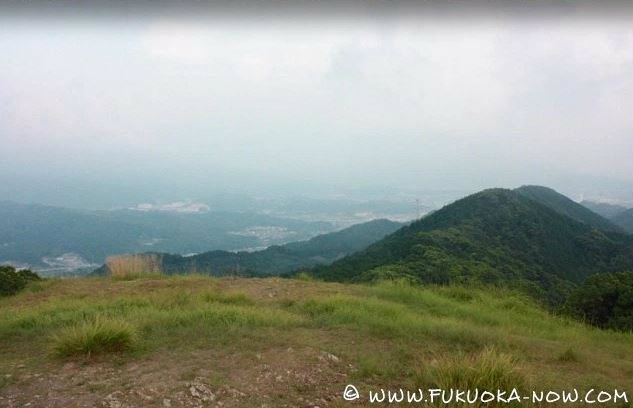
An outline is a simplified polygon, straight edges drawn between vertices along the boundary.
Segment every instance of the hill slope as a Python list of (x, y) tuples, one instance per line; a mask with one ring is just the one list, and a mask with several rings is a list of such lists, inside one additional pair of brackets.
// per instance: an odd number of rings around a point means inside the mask
[[(147, 263), (158, 264), (156, 268), (164, 273), (174, 274), (195, 272), (216, 275), (236, 274), (245, 275), (278, 275), (303, 267), (309, 267), (320, 264), (328, 264), (347, 255), (354, 253), (381, 239), (400, 228), (402, 224), (383, 219), (355, 225), (336, 232), (320, 235), (305, 241), (295, 242), (279, 246), (272, 246), (264, 250), (253, 252), (208, 251), (197, 255), (186, 257), (178, 255), (152, 253), (135, 255), (136, 262), (143, 262), (143, 256), (147, 257)], [(109, 273), (109, 266), (105, 265), (95, 272), (100, 275)]]
[(454, 283), (477, 282), (508, 285), (525, 289), (540, 296), (545, 296), (552, 302), (560, 301), (559, 297), (588, 276), (597, 272), (633, 269), (633, 238), (619, 233), (598, 230), (586, 224), (578, 222), (534, 201), (515, 191), (500, 189), (490, 189), (461, 199), (402, 229), (358, 253), (327, 266), (314, 268), (316, 277), (338, 281), (360, 281), (395, 275), (431, 283)]
[(605, 218), (586, 207), (547, 187), (530, 185), (520, 187), (514, 190), (522, 195), (542, 204), (561, 214), (588, 225), (607, 231), (615, 231), (622, 232), (617, 226)]

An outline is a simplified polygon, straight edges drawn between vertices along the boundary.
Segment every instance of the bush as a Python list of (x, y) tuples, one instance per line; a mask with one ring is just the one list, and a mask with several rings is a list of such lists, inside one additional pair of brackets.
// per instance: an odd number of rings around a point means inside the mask
[(27, 269), (17, 270), (12, 266), (6, 265), (2, 265), (0, 268), (0, 296), (6, 296), (14, 294), (25, 288), (28, 283), (32, 281), (37, 281), (42, 279), (37, 274)]
[(621, 273), (602, 273), (591, 276), (571, 294), (566, 304), (566, 309), (573, 315), (586, 321), (591, 324), (599, 327), (625, 331), (633, 331), (633, 272), (623, 272)]
[(98, 317), (91, 321), (85, 321), (77, 325), (64, 329), (54, 337), (54, 348), (58, 355), (65, 356), (90, 356), (96, 354), (111, 352), (122, 352), (132, 349), (136, 341), (137, 336), (135, 328), (127, 322), (106, 318)]

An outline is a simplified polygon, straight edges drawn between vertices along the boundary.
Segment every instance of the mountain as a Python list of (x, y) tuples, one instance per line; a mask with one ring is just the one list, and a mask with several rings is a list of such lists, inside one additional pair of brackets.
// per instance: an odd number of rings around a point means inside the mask
[(583, 200), (580, 204), (606, 219), (610, 220), (614, 217), (627, 209), (628, 208), (622, 206), (613, 204)]
[(11, 263), (48, 273), (85, 268), (93, 269), (104, 262), (107, 257), (114, 254), (154, 251), (180, 253), (198, 253), (212, 248), (226, 250), (265, 247), (309, 238), (321, 233), (333, 231), (334, 225), (324, 222), (311, 222), (251, 213), (220, 211), (209, 211), (197, 213), (180, 213), (164, 211), (117, 210), (111, 211), (87, 211), (37, 205), (0, 202), (0, 263)]
[(548, 187), (530, 185), (517, 188), (515, 191), (522, 195), (546, 206), (561, 214), (588, 225), (606, 231), (615, 231), (622, 232), (620, 228), (608, 220), (584, 206), (576, 202)]
[(627, 209), (612, 217), (611, 220), (614, 224), (618, 225), (621, 229), (630, 234), (633, 234), (633, 208), (629, 208), (631, 209)]
[[(241, 275), (276, 275), (283, 274), (302, 267), (309, 267), (320, 264), (328, 264), (347, 255), (354, 253), (381, 239), (400, 228), (402, 224), (382, 219), (355, 225), (340, 231), (317, 236), (306, 241), (295, 242), (279, 246), (275, 245), (264, 250), (252, 252), (231, 252), (218, 250), (205, 252), (197, 255), (184, 257), (179, 255), (152, 253), (141, 254), (130, 256), (136, 264), (151, 265), (151, 269), (155, 269), (167, 274), (174, 274), (195, 272), (216, 275), (236, 274)], [(125, 256), (111, 259), (108, 263), (95, 271), (95, 275), (102, 275), (109, 274), (114, 267), (114, 263), (125, 262)]]
[(579, 222), (527, 197), (526, 192), (490, 188), (457, 201), (399, 230), (364, 250), (335, 262), (331, 265), (316, 267), (311, 271), (316, 277), (336, 281), (366, 281), (380, 278), (401, 277), (428, 283), (474, 283), (499, 284), (523, 289), (552, 303), (558, 303), (575, 285), (593, 273), (633, 269), (633, 237), (612, 231), (596, 229), (585, 223)]

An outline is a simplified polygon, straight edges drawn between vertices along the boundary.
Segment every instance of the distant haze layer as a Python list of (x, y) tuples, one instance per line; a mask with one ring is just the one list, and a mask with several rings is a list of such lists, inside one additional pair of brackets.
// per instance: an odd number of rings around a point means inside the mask
[(206, 203), (217, 194), (278, 195), (336, 195), (385, 197), (428, 190), (475, 191), (489, 186), (549, 185), (577, 199), (592, 198), (631, 202), (633, 195), (633, 22), (628, 16), (555, 20), (542, 16), (524, 20), (508, 18), (463, 18), (431, 19), (418, 15), (378, 19), (311, 19), (305, 15), (294, 19), (216, 18), (161, 14), (99, 20), (87, 18), (25, 19), (10, 13), (0, 19), (0, 194), (4, 199), (79, 207), (102, 208), (189, 199)]

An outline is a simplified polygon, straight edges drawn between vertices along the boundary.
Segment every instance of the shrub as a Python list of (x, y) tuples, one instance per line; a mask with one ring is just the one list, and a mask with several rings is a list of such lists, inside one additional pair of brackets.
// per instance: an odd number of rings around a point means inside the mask
[(54, 348), (57, 353), (62, 356), (88, 356), (109, 352), (122, 352), (132, 349), (136, 341), (137, 336), (135, 328), (127, 322), (102, 317), (98, 317), (91, 321), (85, 321), (78, 324), (64, 329), (54, 337)]
[(0, 267), (0, 296), (12, 295), (25, 288), (28, 283), (32, 281), (37, 281), (42, 279), (37, 274), (27, 269), (17, 270), (12, 266), (4, 265)]

